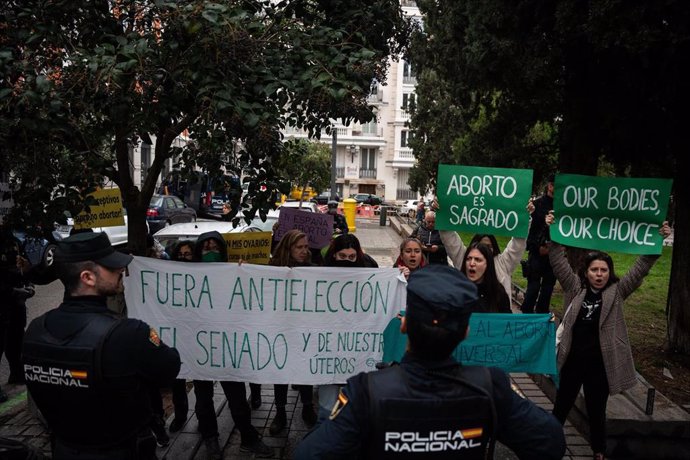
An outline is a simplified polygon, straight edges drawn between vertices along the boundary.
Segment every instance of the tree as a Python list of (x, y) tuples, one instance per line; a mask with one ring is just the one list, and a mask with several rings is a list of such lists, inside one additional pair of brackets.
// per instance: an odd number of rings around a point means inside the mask
[[(331, 163), (331, 152), (328, 146), (320, 142), (315, 142), (302, 139), (289, 139), (286, 144), (283, 154), (279, 159), (276, 166), (277, 171), (284, 179), (288, 183), (295, 185), (303, 191), (310, 185), (319, 193), (330, 185)], [(304, 198), (302, 194), (300, 201)]]
[[(145, 246), (145, 212), (165, 160), (175, 157), (186, 161), (187, 167), (212, 165), (216, 174), (219, 156), (233, 152), (223, 166), (232, 174), (245, 173), (252, 182), (253, 205), (245, 210), (248, 218), (271, 207), (271, 194), (277, 187), (274, 164), (283, 149), (279, 129), (288, 125), (307, 129), (313, 136), (330, 127), (330, 118), (365, 121), (374, 116), (365, 101), (372, 80), (385, 81), (388, 56), (402, 54), (410, 27), (396, 0), (300, 0), (276, 2), (265, 0), (176, 1), (144, 0), (94, 1), (85, 6), (79, 2), (27, 0), (11, 0), (0, 7), (0, 23), (3, 33), (0, 43), (0, 139), (8, 153), (2, 164), (14, 173), (20, 165), (46, 162), (57, 148), (70, 158), (81, 158), (91, 187), (106, 177), (119, 185), (128, 210), (131, 248), (141, 254)], [(156, 136), (155, 158), (140, 189), (134, 186), (130, 169), (130, 149), (143, 136)], [(183, 148), (173, 147), (173, 140), (187, 129), (193, 142)], [(35, 187), (35, 181), (23, 176), (17, 185), (25, 189)], [(58, 180), (68, 188), (75, 185), (65, 177)], [(53, 215), (45, 209), (41, 217)], [(54, 207), (48, 199), (45, 208)]]
[[(462, 121), (454, 147), (456, 155), (462, 152), (474, 153), (481, 159), (491, 158), (498, 164), (509, 167), (521, 156), (523, 165), (537, 167), (543, 160), (526, 157), (525, 145), (533, 135), (541, 131), (547, 161), (557, 151), (560, 172), (596, 175), (600, 159), (607, 159), (617, 173), (638, 176), (674, 176), (675, 237), (668, 310), (668, 338), (671, 349), (690, 354), (690, 290), (687, 281), (690, 277), (690, 245), (689, 238), (690, 189), (679, 165), (684, 144), (685, 112), (690, 101), (687, 83), (690, 71), (690, 7), (681, 0), (658, 2), (611, 0), (588, 0), (544, 2), (536, 0), (511, 1), (499, 0), (419, 0), (417, 4), (425, 15), (425, 31), (416, 35), (412, 47), (412, 61), (422, 76), (430, 69), (442, 80), (454, 104), (461, 109)], [(419, 94), (420, 107), (425, 97)]]

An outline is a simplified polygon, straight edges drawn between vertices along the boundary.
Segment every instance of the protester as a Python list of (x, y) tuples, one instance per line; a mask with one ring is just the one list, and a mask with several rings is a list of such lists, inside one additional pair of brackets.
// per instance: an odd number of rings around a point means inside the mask
[(512, 313), (511, 308), (510, 300), (505, 290), (497, 278), (494, 263), (494, 258), (492, 250), (484, 244), (480, 243), (473, 243), (466, 252), (461, 267), (461, 271), (471, 281), (477, 286), (479, 298), (476, 312), (489, 313)]
[[(251, 423), (251, 410), (247, 400), (245, 383), (233, 381), (220, 381), (221, 386), (226, 396), (232, 417), (241, 435), (240, 452), (252, 453), (259, 457), (271, 456), (274, 452), (271, 448), (264, 444), (259, 433)], [(205, 444), (209, 458), (213, 460), (222, 459), (222, 451), (219, 444), (218, 426), (213, 398), (213, 381), (194, 380), (194, 389), (196, 397), (195, 411), (199, 422), (199, 429)], [(216, 231), (202, 233), (197, 240), (194, 250), (193, 261), (198, 262), (228, 262), (227, 245), (221, 234)]]
[[(293, 229), (285, 233), (277, 245), (271, 258), (270, 265), (292, 267), (306, 267), (311, 266), (311, 252), (309, 248), (307, 236), (299, 230)], [(269, 428), (270, 435), (275, 435), (281, 432), (287, 425), (287, 416), (286, 411), (288, 384), (274, 384), (276, 414)], [(313, 385), (294, 385), (299, 392), (302, 403), (302, 418), (308, 426), (312, 426), (316, 423), (317, 417), (313, 403)]]
[(335, 266), (348, 267), (359, 267), (376, 268), (379, 266), (372, 257), (363, 252), (358, 238), (352, 234), (347, 234), (334, 238), (331, 242), (324, 257), (324, 266), (337, 267)]
[[(65, 288), (65, 297), (62, 305), (32, 321), (26, 332), (22, 354), (28, 389), (52, 432), (52, 456), (53, 460), (70, 459), (154, 459), (156, 442), (150, 430), (151, 412), (149, 388), (162, 385), (173, 380), (179, 372), (180, 360), (178, 352), (163, 343), (155, 330), (140, 320), (116, 318), (107, 308), (105, 297), (123, 292), (123, 273), (133, 257), (115, 251), (105, 233), (80, 233), (57, 243), (55, 258), (56, 270)], [(47, 375), (61, 377), (47, 379)]]
[(433, 227), (435, 227), (436, 213), (433, 211), (428, 211), (425, 215), (424, 219), (420, 225), (415, 229), (411, 236), (420, 240), (424, 245), (422, 249), (427, 258), (428, 264), (435, 264), (448, 265), (448, 256), (446, 250), (440, 237), (440, 232)]
[[(169, 436), (165, 428), (165, 415), (161, 391), (161, 387), (157, 386), (150, 386), (150, 392), (152, 412), (152, 417), (150, 427), (155, 437), (159, 447), (163, 447), (168, 445), (170, 440)], [(157, 247), (155, 240), (151, 235), (147, 235), (147, 242), (146, 257), (165, 260), (169, 260), (169, 257), (162, 247)], [(164, 387), (168, 387), (173, 381), (165, 383)]]
[[(501, 252), (497, 242), (495, 236), (486, 234), (475, 234), (470, 243), (470, 245), (477, 242), (481, 242), (492, 248), (494, 256), (494, 264), (497, 278), (512, 302), (512, 274), (520, 263), (526, 247), (526, 238), (511, 238), (506, 246), (505, 250)], [(444, 245), (448, 255), (456, 268), (462, 267), (462, 262), (465, 256), (466, 248), (462, 240), (456, 231), (440, 231), (441, 240)], [(534, 210), (534, 206), (530, 200), (526, 208), (530, 215)], [(438, 210), (439, 206), (436, 198), (431, 207)]]
[(334, 219), (333, 226), (334, 233), (339, 234), (347, 234), (349, 230), (345, 217), (341, 214), (338, 213), (338, 201), (329, 201), (327, 204), (328, 214), (332, 215)]
[[(377, 268), (378, 264), (369, 256), (364, 253), (357, 237), (352, 234), (346, 234), (333, 239), (328, 249), (324, 258), (324, 266), (330, 267), (353, 268)], [(339, 389), (341, 385), (334, 384), (332, 385), (319, 385), (318, 389), (319, 401), (318, 421), (321, 422), (326, 419), (337, 398)]]
[(535, 209), (532, 215), (532, 221), (527, 240), (527, 249), (529, 253), (527, 263), (527, 278), (528, 282), (523, 302), (521, 306), (523, 313), (534, 313), (536, 308), (536, 313), (548, 313), (550, 309), (550, 302), (556, 279), (550, 263), (548, 254), (549, 248), (548, 244), (550, 240), (548, 227), (545, 223), (545, 218), (548, 212), (553, 209), (554, 176), (552, 175), (548, 179), (544, 195), (535, 200), (533, 204)]
[[(577, 275), (571, 268), (565, 256), (564, 247), (551, 241), (549, 252), (550, 263), (566, 297), (572, 299), (563, 317), (563, 332), (557, 350), (557, 362), (560, 373), (560, 385), (557, 392), (553, 413), (563, 425), (582, 386), (590, 425), (591, 445), (596, 460), (604, 459), (606, 448), (605, 420), (608, 397), (634, 387), (637, 381), (628, 335), (623, 313), (623, 303), (640, 285), (660, 255), (641, 255), (621, 280), (615, 274), (613, 261), (608, 254), (598, 251), (591, 252), (585, 257), (584, 268)], [(672, 232), (665, 221), (660, 229), (660, 234), (665, 238)], [(551, 213), (546, 216), (546, 225), (552, 225), (555, 216)]]
[(425, 210), (425, 205), (423, 197), (420, 197), (420, 198), (417, 205), (416, 216), (415, 220), (417, 224), (419, 224), (423, 221), (425, 214), (426, 208)]
[[(168, 429), (172, 433), (178, 432), (185, 424), (187, 420), (189, 406), (186, 383), (186, 379), (175, 379), (172, 386), (172, 397), (174, 408), (174, 418)], [(176, 244), (171, 253), (171, 259), (175, 261), (186, 262), (192, 262), (193, 258), (195, 245), (193, 241), (187, 240), (183, 240)]]
[(498, 440), (524, 459), (561, 459), (566, 451), (563, 430), (554, 417), (512, 391), (508, 375), (496, 368), (465, 366), (454, 360), (451, 353), (466, 336), (470, 317), (477, 301), (476, 287), (462, 274), (450, 267), (432, 265), (410, 274), (407, 289), (407, 310), (401, 324), (401, 331), (408, 334), (408, 349), (401, 362), (379, 371), (359, 374), (351, 378), (340, 392), (329, 419), (308, 434), (296, 448), (294, 459), (388, 458), (398, 453), (418, 451), (418, 458), (493, 458), (494, 441)]
[(426, 266), (426, 262), (422, 252), (423, 245), (417, 238), (408, 238), (403, 240), (400, 246), (400, 253), (394, 264), (394, 267), (399, 268), (401, 272), (405, 277), (407, 279), (411, 273), (419, 268)]

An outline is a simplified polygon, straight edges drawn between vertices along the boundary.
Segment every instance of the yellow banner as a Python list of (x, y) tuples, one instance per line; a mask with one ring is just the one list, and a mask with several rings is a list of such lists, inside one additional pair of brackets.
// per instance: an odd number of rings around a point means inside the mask
[(106, 227), (121, 226), (125, 225), (124, 212), (119, 187), (112, 189), (103, 189), (95, 191), (91, 196), (97, 200), (95, 204), (90, 205), (88, 214), (85, 209), (74, 218), (74, 228), (79, 229), (101, 227)]
[(271, 232), (245, 232), (241, 233), (230, 233), (222, 234), (228, 245), (228, 262), (238, 262), (240, 258), (245, 262), (255, 264), (268, 264), (270, 257), (272, 234)]

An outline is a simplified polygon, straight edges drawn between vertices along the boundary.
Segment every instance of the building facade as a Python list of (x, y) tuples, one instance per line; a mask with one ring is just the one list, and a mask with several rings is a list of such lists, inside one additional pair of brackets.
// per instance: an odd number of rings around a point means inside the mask
[[(415, 163), (413, 152), (408, 146), (410, 131), (407, 125), (410, 117), (408, 110), (415, 97), (416, 76), (410, 64), (401, 59), (396, 61), (391, 58), (387, 84), (383, 85), (374, 83), (368, 101), (376, 114), (376, 119), (366, 124), (355, 123), (345, 127), (338, 119), (333, 121), (336, 138), (337, 151), (336, 158), (336, 176), (337, 192), (342, 198), (357, 193), (370, 193), (384, 197), (385, 201), (390, 202), (419, 198), (418, 194), (412, 191), (407, 182), (410, 170)], [(401, 5), (405, 14), (421, 23), (421, 14), (414, 1), (402, 0)], [(285, 132), (285, 137), (306, 138), (306, 132), (289, 128)], [(333, 136), (322, 132), (321, 142), (332, 145)]]

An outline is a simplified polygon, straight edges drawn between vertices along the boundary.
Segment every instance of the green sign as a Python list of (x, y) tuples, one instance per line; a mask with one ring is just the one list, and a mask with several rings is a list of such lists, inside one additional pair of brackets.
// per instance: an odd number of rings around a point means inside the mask
[(666, 218), (672, 180), (668, 179), (646, 179), (598, 177), (564, 174), (556, 175), (554, 191), (554, 211), (556, 219), (550, 230), (551, 239), (561, 244), (583, 248), (634, 254), (661, 254), (663, 239), (658, 230)]
[[(532, 314), (528, 315), (483, 313), (473, 313), (470, 320), (468, 337), (457, 347), (453, 354), (454, 358), (462, 364), (495, 367), (500, 368), (507, 372), (527, 372), (541, 374), (557, 374), (555, 350), (555, 325), (548, 314)], [(383, 333), (384, 351), (383, 362), (399, 361), (404, 354), (408, 338), (400, 332), (400, 319), (393, 318)]]
[(436, 215), (436, 228), (440, 230), (458, 230), (508, 236), (527, 237), (529, 224), (529, 213), (525, 210), (531, 194), (532, 182), (532, 170), (520, 169), (490, 168), (450, 165), (439, 165), (437, 193), (439, 209)]

